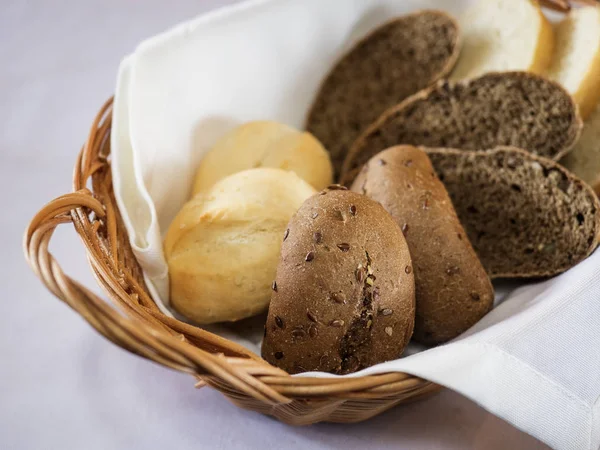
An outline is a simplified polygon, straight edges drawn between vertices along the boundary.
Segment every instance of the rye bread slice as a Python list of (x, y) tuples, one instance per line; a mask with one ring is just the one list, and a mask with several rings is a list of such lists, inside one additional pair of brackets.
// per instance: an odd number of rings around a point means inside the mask
[(600, 202), (589, 186), (556, 162), (513, 147), (499, 147), (493, 150), (470, 152), (454, 149), (426, 149), (439, 178), (443, 181), (461, 221), (475, 250), (491, 278), (528, 278), (553, 276), (568, 269), (589, 256), (598, 244), (600, 236)]
[(322, 84), (307, 118), (306, 128), (321, 141), (330, 152), (337, 177), (348, 149), (361, 132), (387, 109), (447, 75), (454, 66), (459, 54), (459, 29), (455, 20), (443, 11), (425, 10), (400, 17), (379, 27), (360, 41), (335, 65)]
[(342, 169), (341, 180), (349, 185), (359, 169), (373, 156), (384, 149), (401, 144), (420, 145), (430, 147), (446, 147), (470, 150), (487, 149), (502, 145), (519, 147), (535, 154), (556, 160), (563, 156), (573, 147), (580, 135), (582, 124), (577, 107), (571, 96), (558, 84), (540, 76), (524, 72), (489, 73), (474, 79), (456, 82), (441, 81), (434, 87), (416, 94), (395, 107), (388, 110), (357, 139), (347, 156)]

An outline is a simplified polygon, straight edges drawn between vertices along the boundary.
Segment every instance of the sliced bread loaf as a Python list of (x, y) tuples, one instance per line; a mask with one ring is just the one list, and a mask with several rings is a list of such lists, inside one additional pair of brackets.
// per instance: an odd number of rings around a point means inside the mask
[(536, 0), (482, 0), (477, 2), (461, 16), (460, 25), (463, 32), (463, 48), (456, 66), (451, 75), (451, 79), (458, 79), (475, 77), (491, 71), (509, 71), (520, 70), (541, 73), (548, 65), (552, 56), (553, 42), (552, 27), (542, 13)]
[(562, 84), (568, 92), (572, 95), (579, 106), (581, 115), (585, 119), (594, 109), (600, 98), (600, 4), (596, 6), (590, 6), (574, 9), (560, 22), (555, 26), (556, 46), (552, 61), (547, 73), (550, 78)]
[(560, 161), (563, 165), (585, 181), (593, 186), (600, 195), (600, 106), (599, 104), (585, 122), (582, 132), (581, 137), (571, 152), (564, 158)]
[(442, 12), (429, 10), (418, 12), (401, 17), (378, 28), (353, 47), (333, 68), (321, 86), (307, 119), (307, 130), (314, 134), (331, 154), (333, 164), (337, 175), (349, 147), (359, 134), (385, 110), (447, 75), (454, 65), (458, 56), (459, 46), (459, 29), (453, 18)]
[(577, 141), (582, 125), (575, 103), (569, 94), (558, 84), (540, 76), (523, 72), (488, 73), (479, 78), (451, 83), (444, 81), (407, 99), (399, 105), (387, 111), (357, 139), (349, 152), (342, 168), (341, 180), (345, 183), (350, 183), (362, 165), (377, 153), (387, 148), (400, 144), (421, 145), (431, 147), (449, 147), (470, 150), (493, 148), (499, 145), (515, 146), (552, 159), (558, 159), (568, 152)]
[(587, 257), (597, 247), (600, 234), (600, 203), (590, 187), (560, 165), (546, 158), (535, 156), (523, 150), (510, 147), (500, 147), (494, 150), (469, 152), (453, 149), (426, 149), (436, 171), (448, 191), (458, 215), (476, 252), (491, 277), (547, 277), (563, 272)]

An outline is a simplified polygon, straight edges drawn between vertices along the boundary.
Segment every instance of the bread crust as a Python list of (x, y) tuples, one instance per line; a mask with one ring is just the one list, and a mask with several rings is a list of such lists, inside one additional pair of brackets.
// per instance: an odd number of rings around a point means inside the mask
[(404, 232), (414, 266), (416, 293), (416, 312), (414, 340), (427, 345), (436, 345), (449, 341), (466, 331), (491, 310), (494, 298), (494, 290), (491, 282), (468, 239), (467, 235), (458, 218), (446, 189), (436, 175), (427, 154), (421, 149), (411, 146), (396, 146), (379, 153), (369, 161), (354, 182), (351, 189), (381, 203)]
[(289, 220), (303, 201), (316, 192), (311, 186), (292, 172), (271, 168), (257, 168), (237, 173), (221, 180), (208, 191), (193, 198), (184, 205), (168, 228), (164, 244), (164, 254), (169, 270), (171, 304), (175, 310), (197, 323), (204, 324), (240, 320), (257, 314), (266, 310), (270, 300), (270, 284), (275, 273), (281, 244), (280, 238)]
[(412, 334), (415, 314), (414, 277), (409, 250), (399, 227), (381, 205), (365, 196), (344, 190), (326, 190), (308, 199), (290, 221), (284, 239), (271, 299), (262, 348), (262, 356), (270, 363), (292, 373), (311, 371), (322, 371), (340, 374), (353, 372), (375, 364), (400, 357)]
[(269, 167), (292, 171), (313, 186), (317, 191), (331, 184), (333, 173), (328, 153), (317, 139), (309, 133), (297, 130), (287, 125), (273, 121), (251, 121), (236, 127), (221, 137), (209, 151), (204, 155), (196, 172), (193, 188), (193, 195), (209, 190), (218, 181), (235, 173), (254, 168)]
[(528, 71), (538, 74), (543, 74), (551, 63), (555, 46), (555, 34), (552, 25), (545, 16), (538, 5), (538, 13), (540, 17), (540, 21), (541, 27), (533, 63)]
[[(579, 107), (581, 116), (584, 120), (588, 118), (600, 101), (600, 44), (596, 44), (596, 52), (592, 60), (585, 73), (581, 82), (575, 91), (571, 93)], [(596, 6), (585, 6), (576, 10), (572, 10), (569, 15), (565, 17), (556, 25), (556, 29), (560, 31), (560, 27), (568, 23), (571, 19), (570, 15), (588, 13), (597, 15), (600, 22), (600, 5)], [(554, 34), (560, 35), (560, 32)]]
[[(465, 45), (458, 62), (449, 78), (453, 81), (474, 78), (493, 71), (519, 70), (542, 74), (552, 59), (554, 44), (554, 34), (552, 26), (543, 13), (538, 0), (488, 0), (483, 2), (476, 2), (461, 15), (460, 22), (463, 26)], [(516, 15), (515, 19), (520, 21), (518, 26), (507, 18), (507, 14)], [(502, 56), (503, 64), (489, 62)], [(518, 49), (505, 41), (517, 41), (518, 37)], [(530, 39), (521, 33), (534, 32)], [(525, 51), (527, 58), (516, 52)], [(522, 8), (518, 11), (513, 11), (517, 7)]]

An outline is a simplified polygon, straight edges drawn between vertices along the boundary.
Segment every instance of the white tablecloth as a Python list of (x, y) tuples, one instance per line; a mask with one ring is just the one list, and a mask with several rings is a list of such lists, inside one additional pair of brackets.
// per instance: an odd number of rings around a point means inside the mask
[[(189, 17), (233, 0), (190, 0), (169, 2), (156, 0), (74, 0), (38, 1), (3, 0), (0, 4), (0, 202), (3, 208), (0, 224), (0, 298), (4, 306), (0, 321), (0, 449), (199, 449), (278, 448), (284, 443), (291, 449), (343, 448), (444, 449), (544, 449), (543, 445), (461, 397), (447, 391), (423, 402), (395, 409), (365, 423), (353, 425), (323, 424), (295, 429), (265, 417), (236, 408), (217, 392), (208, 389), (194, 390), (192, 379), (128, 354), (103, 339), (67, 307), (50, 295), (25, 265), (21, 248), (22, 233), (30, 217), (48, 200), (71, 189), (71, 174), (74, 161), (97, 109), (113, 91), (118, 63), (122, 56), (132, 51), (139, 41)], [(57, 233), (52, 249), (67, 272), (90, 287), (95, 286), (77, 237), (69, 230)]]

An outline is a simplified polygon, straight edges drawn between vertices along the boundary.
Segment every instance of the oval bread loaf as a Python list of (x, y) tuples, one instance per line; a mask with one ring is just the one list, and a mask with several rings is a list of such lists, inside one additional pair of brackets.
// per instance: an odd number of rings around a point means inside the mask
[(579, 137), (583, 125), (576, 106), (570, 95), (558, 84), (536, 75), (523, 72), (502, 73), (492, 73), (467, 81), (453, 83), (441, 82), (435, 87), (418, 93), (385, 113), (355, 142), (346, 159), (342, 171), (342, 183), (350, 183), (365, 162), (382, 150), (399, 144), (420, 145), (431, 147), (452, 147), (465, 150), (489, 149), (501, 145), (511, 145), (557, 160), (571, 149)]
[(413, 338), (420, 343), (431, 345), (443, 343), (461, 334), (482, 318), (493, 307), (494, 293), (492, 284), (470, 243), (443, 184), (437, 177), (426, 153), (420, 149), (410, 146), (398, 146), (383, 151), (370, 160), (353, 183), (352, 190), (364, 194), (381, 203), (402, 229), (407, 241), (414, 267), (416, 292), (416, 318)]
[(319, 371), (341, 374), (353, 372), (377, 363), (398, 358), (411, 338), (414, 322), (415, 306), (413, 269), (407, 245), (400, 229), (389, 214), (377, 203), (365, 196), (344, 190), (326, 190), (308, 199), (291, 220), (285, 233), (276, 279), (272, 286), (272, 295), (262, 348), (262, 356), (270, 363), (292, 373)]

